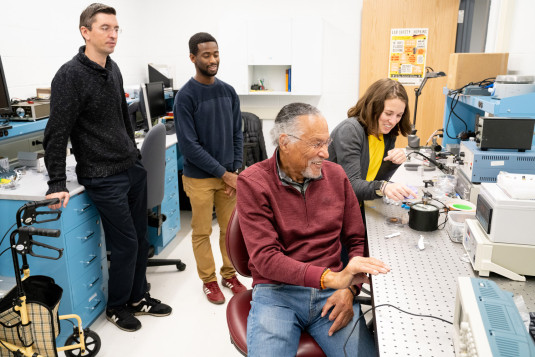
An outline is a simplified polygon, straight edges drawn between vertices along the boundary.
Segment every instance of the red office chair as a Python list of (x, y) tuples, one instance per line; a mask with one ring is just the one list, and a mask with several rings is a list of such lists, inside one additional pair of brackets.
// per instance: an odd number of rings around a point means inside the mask
[[(227, 322), (230, 334), (231, 340), (240, 353), (247, 356), (247, 345), (246, 341), (247, 329), (247, 318), (249, 313), (252, 296), (252, 290), (247, 290), (232, 297), (228, 304), (226, 312), (227, 318)], [(235, 210), (231, 217), (227, 228), (226, 237), (226, 247), (228, 256), (236, 270), (241, 275), (247, 277), (251, 277), (251, 272), (248, 267), (249, 257), (239, 225), (237, 211)], [(300, 339), (298, 348), (297, 357), (326, 357), (321, 348), (311, 336), (307, 333), (303, 332)]]

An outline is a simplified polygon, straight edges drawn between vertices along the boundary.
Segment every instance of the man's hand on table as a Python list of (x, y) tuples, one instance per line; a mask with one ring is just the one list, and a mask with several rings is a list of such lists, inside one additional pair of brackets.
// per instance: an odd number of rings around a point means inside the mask
[(376, 275), (381, 274), (385, 274), (390, 271), (390, 267), (378, 259), (370, 257), (353, 257), (345, 268), (339, 272), (328, 272), (324, 277), (324, 286), (328, 288), (339, 289), (343, 289), (353, 285), (357, 285), (363, 283), (369, 283), (369, 279), (366, 274)]

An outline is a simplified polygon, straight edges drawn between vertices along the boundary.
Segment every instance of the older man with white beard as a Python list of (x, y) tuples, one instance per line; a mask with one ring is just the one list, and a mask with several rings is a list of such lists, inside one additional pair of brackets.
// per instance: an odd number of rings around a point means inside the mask
[[(360, 283), (369, 282), (367, 274), (385, 274), (390, 268), (378, 259), (364, 257), (364, 228), (358, 202), (343, 168), (327, 160), (330, 140), (327, 123), (317, 108), (303, 103), (292, 103), (282, 108), (277, 117), (271, 135), (277, 148), (272, 158), (253, 165), (238, 176), (237, 207), (241, 228), (250, 258), (250, 266), (253, 279), (253, 298), (248, 319), (247, 334), (248, 356), (295, 356), (301, 332), (306, 331), (314, 338), (328, 356), (344, 356), (344, 345), (350, 356), (372, 356), (376, 354), (373, 340), (362, 318), (352, 334), (352, 328), (361, 314), (360, 305), (353, 300), (358, 295)], [(350, 263), (344, 268), (340, 256), (343, 244), (349, 252)]]

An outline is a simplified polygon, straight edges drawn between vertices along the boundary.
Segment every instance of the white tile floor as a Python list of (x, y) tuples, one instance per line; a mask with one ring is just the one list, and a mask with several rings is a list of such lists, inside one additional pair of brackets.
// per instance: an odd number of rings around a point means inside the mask
[[(226, 304), (216, 305), (208, 302), (202, 290), (202, 283), (197, 274), (191, 243), (191, 211), (181, 211), (181, 229), (173, 241), (157, 258), (180, 258), (187, 266), (186, 271), (180, 272), (173, 266), (148, 268), (147, 277), (151, 285), (151, 295), (174, 307), (171, 316), (159, 318), (145, 315), (139, 317), (143, 327), (138, 332), (124, 332), (106, 320), (103, 314), (89, 327), (100, 335), (102, 346), (98, 356), (103, 357), (188, 356), (242, 356), (230, 342), (226, 319)], [(222, 262), (218, 244), (219, 230), (216, 220), (214, 220), (211, 242), (217, 269), (221, 266)], [(250, 289), (252, 279), (240, 277), (241, 281)], [(229, 289), (222, 288), (228, 302), (232, 295)]]

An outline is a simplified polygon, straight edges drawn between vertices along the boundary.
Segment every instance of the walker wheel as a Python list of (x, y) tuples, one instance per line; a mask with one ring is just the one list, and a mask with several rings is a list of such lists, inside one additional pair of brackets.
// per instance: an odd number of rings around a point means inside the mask
[(176, 264), (177, 269), (180, 271), (184, 271), (186, 268), (186, 264), (185, 264), (181, 262), (182, 263)]
[[(77, 357), (82, 356), (87, 357), (96, 356), (101, 348), (101, 340), (97, 333), (92, 331), (88, 329), (84, 329), (84, 338), (86, 350), (82, 353), (81, 349), (68, 350), (64, 351), (67, 357)], [(72, 334), (66, 341), (65, 346), (76, 344), (80, 342), (78, 335)]]

